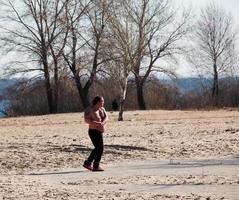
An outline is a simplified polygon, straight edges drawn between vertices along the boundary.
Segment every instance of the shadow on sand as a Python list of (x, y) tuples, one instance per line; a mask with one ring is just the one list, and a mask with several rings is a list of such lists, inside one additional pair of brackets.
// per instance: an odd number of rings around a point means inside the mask
[(131, 146), (127, 145), (105, 145), (106, 148), (109, 148), (119, 150), (127, 151), (131, 150), (140, 151), (153, 151), (144, 147)]
[(79, 171), (62, 171), (50, 172), (46, 172), (32, 173), (26, 175), (33, 176), (44, 176), (53, 175), (57, 175), (72, 174), (77, 174), (87, 172), (84, 170), (79, 170), (81, 171), (77, 170)]

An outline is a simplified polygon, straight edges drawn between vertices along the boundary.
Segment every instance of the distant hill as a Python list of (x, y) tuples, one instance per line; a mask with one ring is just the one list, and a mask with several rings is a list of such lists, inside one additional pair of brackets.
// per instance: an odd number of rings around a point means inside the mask
[(16, 79), (0, 79), (0, 96), (4, 96), (4, 95), (7, 90), (7, 88), (15, 84), (16, 83)]
[(5, 114), (2, 112), (1, 111), (4, 111), (6, 107), (7, 103), (5, 96), (6, 93), (8, 88), (12, 86), (16, 83), (16, 79), (0, 79), (0, 113), (0, 117), (3, 117)]
[(0, 117), (6, 116), (5, 115), (4, 111), (6, 107), (6, 102), (5, 101), (1, 101), (0, 99)]
[(177, 83), (177, 86), (180, 91), (180, 92), (184, 93), (191, 92), (196, 92), (204, 89), (204, 87), (210, 87), (210, 85), (211, 79), (203, 78), (204, 79), (194, 78), (181, 78), (183, 79), (179, 79)]
[[(202, 89), (204, 84), (204, 88), (205, 86), (210, 86), (211, 79), (207, 78), (203, 78), (202, 80), (198, 78), (179, 78), (181, 79), (173, 80), (169, 79), (165, 79), (159, 80), (164, 84), (176, 85), (180, 92), (181, 91), (183, 93), (187, 92), (198, 91)], [(7, 90), (7, 88), (13, 85), (17, 82), (17, 79), (0, 79), (0, 98), (4, 95)], [(201, 84), (203, 83), (203, 85)]]
[(161, 80), (163, 84), (167, 84), (176, 86), (182, 94), (183, 93), (196, 92), (201, 90), (205, 88), (203, 87), (210, 87), (210, 85), (211, 79), (203, 78), (204, 79), (196, 78), (182, 78), (175, 80), (169, 79), (165, 79)]

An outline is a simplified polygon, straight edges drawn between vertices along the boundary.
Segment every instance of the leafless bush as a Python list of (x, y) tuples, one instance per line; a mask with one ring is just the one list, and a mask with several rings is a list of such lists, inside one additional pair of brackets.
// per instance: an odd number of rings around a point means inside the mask
[[(7, 109), (7, 115), (10, 116), (33, 115), (40, 115), (49, 114), (47, 99), (44, 83), (44, 81), (39, 81), (32, 83), (30, 87), (28, 81), (22, 80), (16, 83), (15, 85), (10, 88), (7, 93), (6, 98), (10, 100), (10, 103)], [(66, 80), (62, 79), (59, 83), (59, 96), (58, 113), (69, 112), (74, 112), (79, 111), (83, 109), (79, 101), (78, 94), (74, 82), (68, 79)]]
[[(175, 109), (177, 108), (178, 90), (175, 86), (171, 84), (161, 83), (159, 79), (153, 78), (154, 79), (149, 81), (145, 84), (144, 88), (145, 94), (144, 92), (146, 103), (147, 101), (147, 109)], [(138, 109), (137, 100), (136, 88), (136, 84), (132, 81), (128, 86), (128, 93), (126, 99), (126, 108), (129, 109), (134, 109), (132, 110)]]
[[(199, 89), (194, 91), (180, 92), (179, 88), (171, 82), (169, 83), (160, 80), (154, 77), (144, 85), (145, 99), (147, 103), (147, 109), (213, 109), (214, 107), (211, 94), (211, 89), (207, 88)], [(16, 85), (11, 87), (8, 91), (7, 97), (10, 101), (10, 105), (7, 111), (9, 116), (30, 115), (40, 115), (49, 113), (47, 103), (47, 99), (43, 81), (37, 81), (29, 86), (27, 81), (18, 81)], [(65, 77), (60, 79), (59, 86), (60, 90), (59, 97), (58, 112), (60, 113), (84, 111), (81, 102), (79, 102), (78, 93), (74, 80)], [(103, 95), (105, 100), (105, 106), (107, 110), (112, 110), (112, 102), (115, 98), (119, 104), (120, 100), (120, 92), (117, 85), (114, 81), (114, 79), (106, 78), (98, 78), (94, 83), (90, 91), (90, 100), (96, 95)], [(219, 103), (220, 107), (235, 107), (239, 106), (239, 83), (237, 79), (229, 78), (220, 80), (220, 90)], [(133, 78), (128, 83), (127, 93), (125, 105), (125, 110), (134, 110), (138, 109), (137, 101), (136, 86)]]
[(7, 109), (7, 112), (8, 116), (32, 115), (35, 114), (33, 115), (47, 114), (48, 112), (47, 99), (44, 86), (42, 82), (37, 82), (31, 85), (31, 87), (28, 86), (29, 83), (25, 80), (20, 80), (22, 81), (18, 81), (15, 85), (10, 88), (9, 89), (7, 93), (7, 97), (10, 101), (10, 103)]
[(219, 100), (221, 107), (238, 107), (239, 105), (239, 82), (237, 78), (226, 78), (221, 80), (220, 81), (220, 93)]

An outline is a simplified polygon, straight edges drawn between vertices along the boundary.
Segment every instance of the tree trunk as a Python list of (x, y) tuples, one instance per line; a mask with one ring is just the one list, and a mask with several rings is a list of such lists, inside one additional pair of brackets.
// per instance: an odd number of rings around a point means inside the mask
[(218, 107), (219, 105), (219, 87), (218, 78), (218, 74), (216, 66), (216, 64), (214, 64), (214, 76), (213, 83), (212, 94), (213, 102), (214, 106)]
[(142, 110), (146, 110), (146, 106), (143, 93), (143, 82), (136, 78), (135, 80), (136, 80), (137, 97), (139, 109)]
[(45, 82), (46, 91), (48, 104), (48, 109), (50, 114), (54, 113), (53, 98), (52, 88), (51, 85), (50, 80), (50, 76), (49, 74), (47, 61), (43, 61), (44, 72)]
[(58, 74), (58, 65), (57, 58), (54, 58), (54, 88), (53, 92), (54, 96), (53, 103), (53, 113), (57, 113), (58, 109), (58, 95), (59, 97), (58, 91), (59, 87)]
[(75, 79), (74, 77), (76, 85), (80, 98), (82, 102), (83, 107), (84, 109), (88, 107), (90, 104), (88, 95), (89, 93), (89, 88), (87, 87), (84, 88), (81, 86), (80, 79), (78, 76), (75, 76)]
[(121, 97), (120, 102), (120, 108), (119, 112), (118, 121), (123, 121), (123, 115), (125, 102), (126, 96), (127, 86), (127, 82), (128, 78), (125, 78), (125, 81), (123, 86), (122, 89)]

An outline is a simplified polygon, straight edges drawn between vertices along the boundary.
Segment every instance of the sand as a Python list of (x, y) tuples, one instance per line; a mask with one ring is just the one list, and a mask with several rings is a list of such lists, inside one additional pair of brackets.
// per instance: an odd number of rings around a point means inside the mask
[[(216, 159), (239, 158), (239, 112), (235, 110), (219, 110), (215, 111), (129, 111), (124, 114), (125, 121), (117, 122), (117, 112), (109, 113), (109, 120), (106, 133), (104, 133), (104, 153), (101, 166), (105, 168), (104, 176), (97, 173), (89, 172), (82, 168), (82, 164), (92, 148), (87, 132), (87, 126), (84, 122), (82, 113), (76, 113), (0, 119), (0, 167), (0, 199), (81, 199), (177, 199), (191, 199), (195, 200), (212, 199), (228, 199), (222, 195), (218, 197), (202, 194), (184, 194), (177, 192), (165, 194), (159, 191), (152, 192), (146, 189), (139, 191), (136, 187), (147, 186), (154, 184), (162, 185), (166, 184), (203, 185), (223, 186), (224, 188), (231, 186), (239, 188), (239, 177), (238, 173), (221, 175), (220, 173), (212, 174), (206, 174), (202, 181), (200, 174), (178, 174), (158, 175), (153, 172), (147, 176), (143, 174), (132, 173), (122, 177), (116, 175), (112, 172), (119, 166), (130, 166), (141, 162), (150, 163), (163, 160), (173, 163), (177, 160), (198, 159)], [(68, 170), (69, 174), (83, 178), (77, 181), (65, 180), (52, 183), (50, 173), (64, 172)], [(112, 185), (130, 184), (137, 189), (123, 190), (119, 187), (112, 190)], [(46, 176), (32, 176), (32, 174), (47, 173)], [(87, 192), (87, 185), (96, 189)]]

